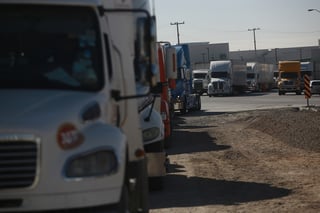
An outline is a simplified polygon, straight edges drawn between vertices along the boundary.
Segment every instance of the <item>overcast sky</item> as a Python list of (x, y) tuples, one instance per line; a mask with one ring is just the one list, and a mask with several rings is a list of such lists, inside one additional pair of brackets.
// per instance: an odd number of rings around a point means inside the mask
[[(159, 41), (169, 41), (173, 44), (177, 44), (177, 36), (176, 25), (171, 25), (171, 23), (180, 22), (185, 22), (179, 26), (180, 36), (180, 42), (194, 42), (229, 43), (229, 47), (231, 51), (240, 50), (254, 50), (254, 37), (253, 32), (247, 29), (260, 28), (260, 30), (256, 30), (256, 45), (257, 49), (268, 49), (290, 47), (313, 46), (318, 44), (318, 39), (320, 39), (320, 0), (152, 0), (155, 6), (154, 10), (157, 18), (158, 38)], [(307, 12), (311, 8), (318, 9), (319, 11)]]

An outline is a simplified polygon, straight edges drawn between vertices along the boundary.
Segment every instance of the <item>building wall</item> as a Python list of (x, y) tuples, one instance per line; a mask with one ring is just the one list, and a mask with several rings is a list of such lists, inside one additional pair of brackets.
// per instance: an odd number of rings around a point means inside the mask
[(242, 61), (246, 62), (251, 61), (256, 61), (262, 63), (278, 64), (278, 61), (287, 60), (288, 60), (311, 61), (312, 52), (313, 49), (319, 49), (319, 46), (310, 46), (308, 47), (302, 47), (284, 48), (266, 49), (257, 50), (255, 56), (255, 52), (253, 50), (249, 51), (234, 51), (230, 52), (230, 59), (236, 61)]
[(234, 63), (241, 64), (248, 62), (257, 62), (276, 65), (274, 66), (277, 67), (278, 61), (287, 60), (312, 61), (314, 62), (314, 69), (316, 73), (318, 79), (320, 79), (320, 46), (313, 46), (299, 47), (285, 48), (263, 49), (256, 50), (256, 55), (254, 50), (240, 51), (229, 51), (229, 43), (221, 43), (211, 44), (208, 42), (194, 42), (192, 43), (187, 43), (189, 47), (190, 52), (191, 64), (191, 69), (208, 69), (209, 67), (210, 61), (217, 60), (232, 60)]
[(229, 43), (225, 43), (211, 44), (208, 42), (197, 42), (193, 43), (187, 43), (189, 47), (191, 61), (191, 65), (193, 69), (202, 69), (209, 68), (209, 62), (213, 60), (222, 60), (229, 59)]

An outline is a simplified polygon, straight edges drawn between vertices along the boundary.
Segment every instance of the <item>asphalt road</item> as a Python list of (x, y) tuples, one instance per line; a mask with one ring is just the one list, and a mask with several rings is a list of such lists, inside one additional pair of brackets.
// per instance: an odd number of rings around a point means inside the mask
[[(284, 107), (304, 107), (308, 106), (308, 102), (304, 94), (300, 95), (297, 95), (293, 93), (288, 93), (285, 95), (279, 96), (276, 90), (270, 92), (252, 93), (248, 93), (237, 96), (230, 96), (210, 97), (206, 95), (201, 96), (202, 110), (209, 112), (231, 112), (252, 110), (259, 109), (281, 108)], [(320, 106), (320, 95), (313, 95), (309, 100), (309, 106)]]

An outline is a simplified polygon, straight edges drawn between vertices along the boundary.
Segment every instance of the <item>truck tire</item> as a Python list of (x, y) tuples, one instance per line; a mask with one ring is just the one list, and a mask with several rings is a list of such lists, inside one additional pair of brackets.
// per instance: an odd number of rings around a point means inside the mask
[(128, 189), (127, 184), (124, 184), (122, 188), (121, 196), (120, 201), (117, 205), (116, 211), (120, 213), (132, 212), (129, 209), (129, 193)]
[(187, 109), (186, 104), (187, 106), (187, 101), (185, 97), (184, 97), (183, 101), (184, 100), (183, 104), (183, 108), (179, 110), (181, 111), (180, 112), (181, 114), (185, 114), (187, 111)]
[(201, 100), (200, 96), (197, 96), (197, 105), (196, 110), (200, 111), (201, 109)]
[(150, 190), (154, 191), (158, 191), (163, 189), (164, 187), (164, 177), (150, 177), (149, 180), (149, 184)]

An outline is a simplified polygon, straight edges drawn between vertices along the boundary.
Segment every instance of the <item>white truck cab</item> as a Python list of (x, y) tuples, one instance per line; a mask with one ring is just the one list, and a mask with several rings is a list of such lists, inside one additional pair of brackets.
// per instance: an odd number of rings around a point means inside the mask
[(147, 95), (139, 92), (138, 87), (148, 87), (153, 85), (154, 66), (152, 52), (155, 45), (155, 25), (147, 9), (148, 1), (108, 0), (0, 0), (0, 65), (1, 69), (0, 88), (0, 171), (0, 212), (30, 212), (66, 209), (70, 212), (76, 212), (80, 209), (87, 209), (91, 212), (103, 212), (111, 210), (118, 212), (148, 212), (148, 188), (146, 158), (139, 115), (137, 98)]
[(192, 70), (192, 87), (195, 93), (199, 93), (201, 96), (203, 93), (207, 93), (208, 89), (208, 84), (210, 79), (208, 75), (209, 69), (198, 69), (196, 70)]
[(211, 61), (210, 63), (210, 67), (209, 71), (210, 81), (208, 85), (208, 92), (207, 92), (209, 97), (221, 95), (230, 95), (233, 93), (232, 86), (232, 78), (231, 80), (232, 72), (232, 68), (231, 61), (229, 60), (223, 60), (219, 61)]

